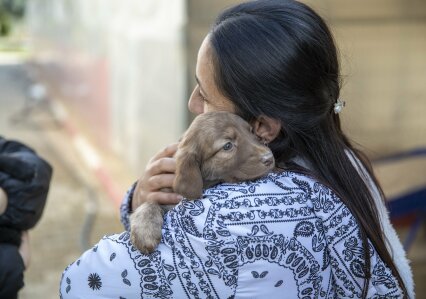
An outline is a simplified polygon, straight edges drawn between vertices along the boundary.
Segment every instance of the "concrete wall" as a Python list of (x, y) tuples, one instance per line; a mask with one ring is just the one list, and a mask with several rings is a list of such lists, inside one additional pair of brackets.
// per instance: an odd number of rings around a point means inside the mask
[(382, 155), (387, 153), (426, 145), (426, 2), (417, 0), (338, 1), (330, 0), (317, 4), (332, 26), (341, 52), (342, 72), (344, 83), (342, 97), (346, 100), (348, 105), (343, 117), (345, 128), (354, 140), (366, 146), (372, 156)]

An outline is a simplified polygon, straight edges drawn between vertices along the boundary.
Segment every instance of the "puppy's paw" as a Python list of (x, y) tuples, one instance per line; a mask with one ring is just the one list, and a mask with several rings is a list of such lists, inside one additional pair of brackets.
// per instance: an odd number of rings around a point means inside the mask
[(132, 228), (131, 231), (130, 238), (133, 245), (140, 251), (145, 254), (148, 254), (153, 252), (160, 242), (161, 240), (161, 229), (159, 230), (157, 229), (153, 231), (150, 231), (141, 227), (137, 227), (139, 228)]
[(163, 213), (159, 205), (151, 203), (145, 203), (136, 209), (136, 210), (130, 217), (130, 221), (131, 231), (130, 236), (132, 244), (137, 248), (143, 253), (148, 254), (153, 252), (160, 242), (162, 236), (161, 232), (163, 221)]

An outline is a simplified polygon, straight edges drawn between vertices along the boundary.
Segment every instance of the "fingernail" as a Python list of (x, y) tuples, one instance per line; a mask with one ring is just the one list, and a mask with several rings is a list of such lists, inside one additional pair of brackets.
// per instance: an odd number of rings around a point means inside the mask
[(179, 202), (183, 200), (183, 196), (179, 195), (178, 194), (176, 201)]

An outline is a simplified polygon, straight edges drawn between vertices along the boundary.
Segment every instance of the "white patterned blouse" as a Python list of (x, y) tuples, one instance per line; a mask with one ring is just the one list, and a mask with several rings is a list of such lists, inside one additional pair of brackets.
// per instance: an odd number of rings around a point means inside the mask
[[(292, 172), (270, 173), (258, 180), (234, 184), (221, 184), (204, 191), (203, 199), (192, 201), (184, 200), (165, 216), (162, 241), (157, 250), (149, 255), (143, 255), (130, 244), (128, 232), (103, 237), (99, 243), (66, 268), (61, 279), (60, 292), (62, 299), (81, 298), (247, 298), (359, 298), (362, 294), (364, 262), (358, 224), (348, 209), (331, 190), (310, 177)], [(396, 279), (371, 245), (371, 276), (367, 298), (401, 298), (401, 292)], [(131, 195), (130, 191), (123, 203), (123, 222), (128, 230), (128, 202)]]

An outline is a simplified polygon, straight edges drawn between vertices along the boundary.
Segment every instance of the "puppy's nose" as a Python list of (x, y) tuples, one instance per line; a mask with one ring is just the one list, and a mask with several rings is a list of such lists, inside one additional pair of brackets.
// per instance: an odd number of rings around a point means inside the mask
[(261, 162), (267, 166), (270, 166), (274, 161), (273, 155), (270, 151), (269, 153), (265, 154), (261, 157)]

